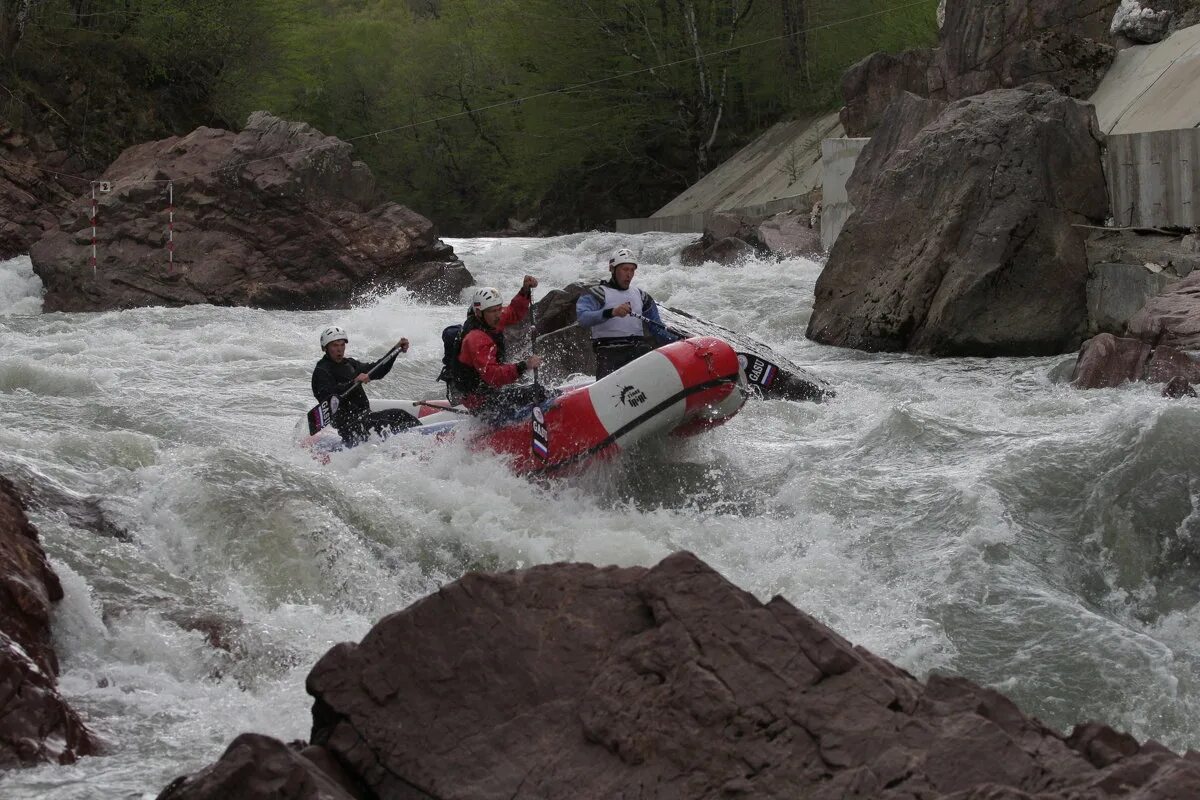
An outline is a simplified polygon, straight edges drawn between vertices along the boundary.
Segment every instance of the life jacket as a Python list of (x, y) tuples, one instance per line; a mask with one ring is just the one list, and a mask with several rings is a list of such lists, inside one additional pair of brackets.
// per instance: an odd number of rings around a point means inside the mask
[[(626, 317), (612, 317), (592, 326), (590, 331), (593, 348), (615, 346), (624, 347), (641, 345), (645, 334), (643, 322), (640, 318), (631, 315)], [(602, 309), (613, 308), (625, 302), (629, 303), (635, 314), (645, 315), (647, 306), (653, 302), (645, 292), (633, 286), (623, 290), (615, 286), (612, 281), (606, 281), (588, 287), (586, 291), (594, 297)]]
[(436, 379), (447, 383), (447, 398), (455, 403), (464, 395), (474, 394), (483, 395), (496, 391), (485, 383), (476, 370), (459, 360), (463, 341), (466, 335), (473, 330), (481, 330), (491, 338), (497, 349), (497, 360), (501, 362), (505, 360), (505, 338), (502, 331), (487, 328), (470, 312), (468, 317), (464, 323), (447, 326), (442, 332), (444, 351), (442, 362), (443, 367)]

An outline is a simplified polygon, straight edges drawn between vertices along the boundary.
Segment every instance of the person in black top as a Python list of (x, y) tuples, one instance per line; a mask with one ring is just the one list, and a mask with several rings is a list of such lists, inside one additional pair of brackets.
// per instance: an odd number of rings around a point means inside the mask
[[(394, 409), (372, 412), (366, 393), (360, 388), (371, 380), (385, 377), (393, 366), (396, 356), (392, 355), (385, 364), (381, 361), (366, 364), (345, 355), (349, 335), (340, 327), (332, 326), (321, 332), (320, 343), (325, 354), (315, 366), (312, 377), (312, 392), (319, 403), (329, 400), (332, 407), (336, 398), (332, 423), (347, 446), (353, 446), (366, 440), (373, 432), (384, 436), (419, 424), (416, 418), (401, 409)], [(407, 352), (409, 344), (407, 338), (401, 338), (397, 344), (401, 352)]]

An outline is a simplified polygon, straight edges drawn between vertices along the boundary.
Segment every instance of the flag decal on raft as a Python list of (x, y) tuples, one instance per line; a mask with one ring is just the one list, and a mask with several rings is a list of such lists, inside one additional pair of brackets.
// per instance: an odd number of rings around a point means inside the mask
[(532, 452), (537, 456), (543, 460), (547, 458), (549, 453), (548, 434), (543, 413), (540, 407), (534, 406), (532, 413)]

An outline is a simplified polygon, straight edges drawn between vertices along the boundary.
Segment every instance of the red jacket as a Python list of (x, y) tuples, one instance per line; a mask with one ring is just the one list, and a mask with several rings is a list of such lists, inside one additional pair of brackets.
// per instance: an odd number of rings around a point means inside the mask
[[(458, 360), (476, 371), (485, 384), (496, 389), (517, 381), (523, 372), (513, 363), (501, 363), (498, 358), (497, 346), (489, 334), (480, 328), (468, 332), (463, 338)], [(530, 298), (519, 292), (502, 311), (499, 321), (493, 331), (500, 332), (510, 325), (521, 322), (527, 315), (530, 305)], [(484, 395), (473, 393), (463, 397), (463, 405), (472, 410), (484, 403)]]

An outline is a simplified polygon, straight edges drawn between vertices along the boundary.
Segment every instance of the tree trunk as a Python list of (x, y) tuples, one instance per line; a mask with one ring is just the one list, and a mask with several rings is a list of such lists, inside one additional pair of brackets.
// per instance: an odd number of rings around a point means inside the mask
[(808, 17), (807, 0), (781, 0), (780, 4), (785, 42), (785, 67), (789, 77), (794, 80), (803, 80), (807, 87), (808, 82), (805, 67), (808, 55), (807, 28)]

